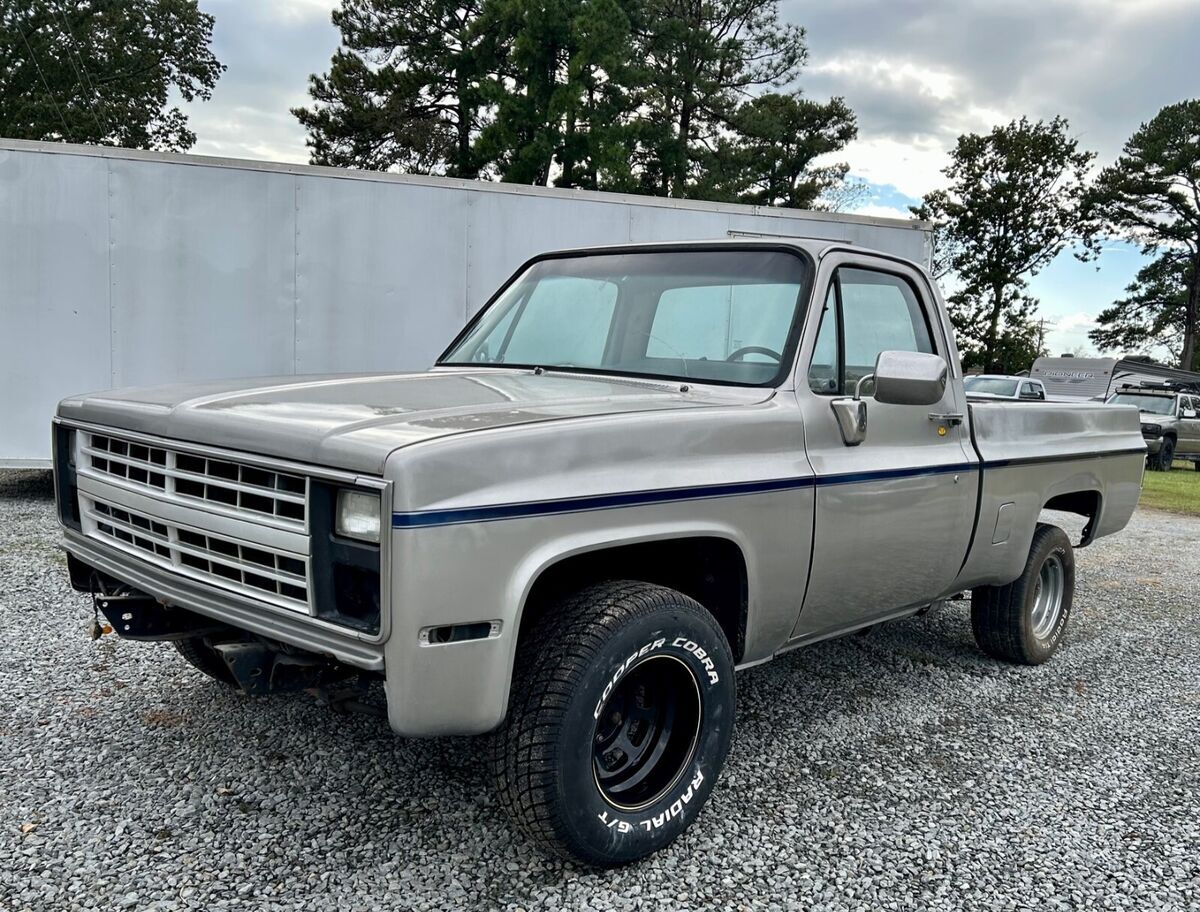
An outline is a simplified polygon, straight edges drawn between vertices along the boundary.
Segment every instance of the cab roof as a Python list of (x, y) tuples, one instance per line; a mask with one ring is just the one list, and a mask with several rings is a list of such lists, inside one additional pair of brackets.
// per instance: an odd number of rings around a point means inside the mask
[(927, 274), (925, 266), (921, 263), (896, 254), (842, 240), (813, 237), (763, 235), (748, 234), (719, 239), (633, 242), (565, 248), (546, 251), (532, 258), (534, 260), (550, 257), (659, 250), (731, 249), (739, 247), (756, 248), (771, 247), (794, 248), (805, 252), (816, 262), (833, 251), (867, 255), (904, 264)]

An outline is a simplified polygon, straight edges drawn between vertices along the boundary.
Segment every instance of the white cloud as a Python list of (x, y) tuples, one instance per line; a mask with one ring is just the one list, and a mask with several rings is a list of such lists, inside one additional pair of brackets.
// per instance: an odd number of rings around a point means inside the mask
[(1055, 329), (1061, 332), (1073, 332), (1090, 330), (1098, 325), (1093, 314), (1080, 311), (1056, 318), (1054, 322)]
[(941, 171), (947, 163), (946, 150), (940, 142), (928, 139), (916, 139), (907, 143), (887, 137), (857, 139), (836, 156), (849, 163), (851, 172), (872, 183), (890, 185), (906, 195), (917, 198), (945, 183), (945, 178)]
[(218, 82), (211, 100), (182, 105), (198, 138), (192, 151), (199, 154), (293, 162), (307, 162), (304, 131), (289, 109), (309, 103), (306, 84), (310, 73), (327, 71), (330, 59), (339, 42), (339, 34), (330, 21), (330, 12), (337, 4), (332, 0), (201, 0), (202, 9), (215, 17), (213, 51), (227, 69)]
[(899, 61), (852, 54), (834, 58), (826, 62), (811, 66), (805, 73), (809, 76), (831, 76), (845, 80), (885, 81), (903, 89), (929, 95), (937, 99), (945, 99), (953, 97), (962, 80), (950, 71), (920, 65), (904, 60)]
[[(243, 106), (223, 112), (223, 116), (213, 117), (206, 111), (193, 109), (190, 114), (198, 139), (191, 151), (196, 154), (235, 158), (298, 163), (308, 163), (308, 151), (304, 144), (304, 131), (286, 108), (278, 112), (266, 112)], [(302, 104), (305, 99), (298, 99), (293, 103)]]
[(323, 21), (329, 21), (331, 11), (340, 4), (328, 0), (267, 0), (266, 5), (274, 16), (285, 22), (293, 23), (316, 19)]
[(912, 219), (911, 213), (907, 210), (892, 206), (870, 203), (848, 211), (852, 214), (858, 215), (888, 218), (907, 219)]

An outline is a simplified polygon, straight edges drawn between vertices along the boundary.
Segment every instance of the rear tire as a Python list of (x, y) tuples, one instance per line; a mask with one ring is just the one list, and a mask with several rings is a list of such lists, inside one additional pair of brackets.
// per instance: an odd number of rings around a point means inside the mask
[(729, 748), (734, 720), (735, 690), (732, 654), (721, 628), (700, 604), (673, 590), (640, 582), (622, 581), (593, 585), (555, 605), (520, 638), (506, 723), (493, 737), (491, 761), (500, 802), (519, 830), (545, 851), (594, 867), (613, 867), (631, 862), (667, 846), (694, 821), (717, 780)]
[(238, 688), (236, 680), (218, 652), (206, 643), (202, 637), (191, 637), (171, 642), (179, 654), (191, 665), (208, 676), (232, 688)]
[(1055, 653), (1061, 644), (1071, 612), (1075, 579), (1075, 565), (1072, 545), (1066, 533), (1055, 525), (1037, 524), (1025, 570), (1018, 579), (1006, 585), (978, 587), (972, 591), (972, 628), (977, 643), (984, 652), (995, 658), (1018, 664), (1037, 665), (1045, 662)]

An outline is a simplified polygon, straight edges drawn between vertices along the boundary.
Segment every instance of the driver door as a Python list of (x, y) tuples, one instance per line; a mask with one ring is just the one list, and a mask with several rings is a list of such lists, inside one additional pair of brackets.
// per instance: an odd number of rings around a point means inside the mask
[[(945, 595), (958, 574), (972, 534), (979, 468), (968, 442), (957, 357), (924, 275), (902, 264), (880, 258), (839, 254), (823, 258), (817, 289), (825, 288), (823, 310), (807, 323), (797, 374), (796, 392), (802, 413), (807, 454), (816, 477), (815, 521), (809, 583), (793, 637), (816, 638), (885, 617)], [(886, 349), (935, 353), (948, 362), (950, 379), (941, 402), (927, 407), (874, 402), (869, 381), (862, 383), (868, 418), (865, 440), (857, 446), (846, 445), (830, 404), (833, 398), (853, 395), (859, 380), (873, 371), (876, 356)]]
[(1191, 455), (1200, 454), (1200, 397), (1192, 396), (1181, 396), (1179, 410), (1179, 436), (1177, 453)]

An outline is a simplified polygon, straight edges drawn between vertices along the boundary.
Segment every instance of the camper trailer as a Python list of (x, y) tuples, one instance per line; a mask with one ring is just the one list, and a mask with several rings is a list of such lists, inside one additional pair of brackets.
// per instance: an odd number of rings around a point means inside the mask
[(1178, 388), (1200, 391), (1200, 372), (1186, 371), (1139, 359), (1093, 358), (1062, 357), (1041, 357), (1034, 362), (1029, 377), (1043, 382), (1048, 398), (1058, 400), (1107, 400), (1120, 386), (1146, 384), (1152, 385), (1167, 382)]

